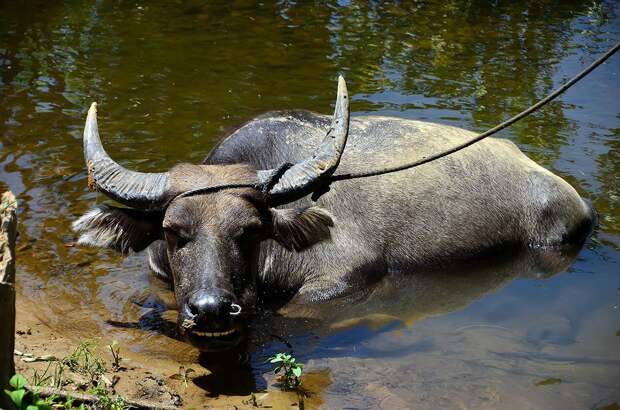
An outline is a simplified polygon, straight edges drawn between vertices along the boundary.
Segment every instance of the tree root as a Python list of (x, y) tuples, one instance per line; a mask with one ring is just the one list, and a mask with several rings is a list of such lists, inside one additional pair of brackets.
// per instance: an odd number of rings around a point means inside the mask
[[(28, 386), (30, 391), (39, 395), (39, 397), (48, 397), (53, 396), (65, 399), (72, 399), (76, 402), (87, 404), (98, 404), (101, 400), (98, 396), (90, 394), (77, 392), (71, 392), (55, 388), (45, 387), (35, 388)], [(177, 410), (178, 407), (171, 405), (160, 404), (138, 399), (131, 399), (123, 397), (123, 401), (129, 406), (133, 408), (142, 409), (165, 410)]]

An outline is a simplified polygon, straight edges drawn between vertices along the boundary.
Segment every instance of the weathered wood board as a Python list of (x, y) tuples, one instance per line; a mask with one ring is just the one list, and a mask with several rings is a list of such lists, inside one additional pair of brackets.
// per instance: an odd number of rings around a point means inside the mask
[[(16, 200), (12, 192), (5, 192), (0, 199), (0, 392), (7, 388), (9, 378), (14, 374), (14, 363), (13, 359), (14, 351), (15, 317), (15, 244), (17, 232)], [(0, 393), (0, 408), (11, 408), (6, 395)]]

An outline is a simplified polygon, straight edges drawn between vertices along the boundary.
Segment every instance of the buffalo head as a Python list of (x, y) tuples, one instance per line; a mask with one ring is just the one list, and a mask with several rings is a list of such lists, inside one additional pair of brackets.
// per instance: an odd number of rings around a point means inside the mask
[(125, 206), (102, 205), (90, 211), (74, 222), (73, 229), (80, 234), (78, 244), (114, 249), (121, 252), (139, 251), (149, 247), (150, 264), (156, 272), (169, 278), (173, 286), (178, 306), (178, 325), (181, 335), (202, 350), (218, 350), (232, 347), (241, 340), (244, 332), (243, 319), (255, 303), (257, 282), (259, 247), (260, 242), (271, 238), (288, 249), (300, 251), (329, 237), (332, 219), (327, 211), (318, 207), (279, 209), (274, 207), (292, 202), (321, 188), (338, 165), (347, 140), (349, 120), (348, 97), (344, 80), (339, 78), (337, 102), (332, 123), (327, 135), (312, 157), (295, 164), (288, 164), (273, 170), (256, 170), (245, 164), (219, 165), (178, 164), (164, 173), (141, 173), (127, 170), (110, 158), (103, 148), (98, 133), (95, 102), (89, 110), (84, 132), (84, 151), (88, 172), (88, 186)]

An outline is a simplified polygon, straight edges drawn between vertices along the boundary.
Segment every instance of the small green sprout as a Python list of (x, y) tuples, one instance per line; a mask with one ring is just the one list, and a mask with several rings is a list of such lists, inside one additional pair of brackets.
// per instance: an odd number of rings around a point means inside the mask
[(108, 346), (112, 356), (112, 367), (113, 371), (117, 372), (121, 370), (122, 370), (122, 368), (121, 363), (122, 359), (120, 355), (120, 346), (118, 341), (114, 340), (113, 340), (111, 344), (109, 345)]
[(5, 390), (5, 393), (9, 396), (11, 400), (14, 404), (17, 409), (27, 408), (22, 405), (24, 402), (24, 397), (27, 393), (27, 390), (25, 389), (26, 383), (26, 379), (20, 374), (16, 374), (10, 378), (9, 383), (13, 390)]
[(284, 353), (278, 353), (274, 356), (269, 358), (269, 362), (276, 365), (274, 369), (274, 374), (283, 373), (277, 377), (283, 384), (284, 389), (294, 389), (298, 388), (301, 382), (301, 376), (303, 369), (303, 364), (297, 363), (295, 358), (292, 355)]
[(189, 373), (195, 372), (195, 370), (191, 368), (185, 369), (184, 365), (179, 367), (179, 372), (170, 376), (171, 379), (178, 380), (182, 381), (185, 388), (186, 390), (188, 386)]
[(251, 392), (250, 399), (250, 403), (255, 407), (259, 407), (259, 405), (258, 401), (254, 392)]

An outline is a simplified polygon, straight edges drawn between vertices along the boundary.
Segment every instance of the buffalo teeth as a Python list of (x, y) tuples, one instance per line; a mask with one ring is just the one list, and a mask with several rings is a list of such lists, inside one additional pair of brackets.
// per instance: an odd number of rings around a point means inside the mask
[(207, 332), (193, 331), (193, 333), (199, 336), (204, 337), (220, 337), (229, 335), (235, 332), (235, 331), (236, 330), (232, 329), (231, 330), (220, 332)]

